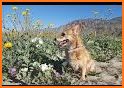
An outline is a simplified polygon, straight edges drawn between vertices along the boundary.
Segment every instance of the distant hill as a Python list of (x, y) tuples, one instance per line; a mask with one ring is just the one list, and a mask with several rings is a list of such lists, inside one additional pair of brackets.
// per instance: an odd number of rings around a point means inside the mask
[(80, 23), (84, 24), (85, 22), (85, 28), (83, 32), (84, 34), (88, 34), (96, 32), (97, 35), (105, 34), (109, 35), (120, 36), (122, 35), (122, 17), (116, 17), (109, 20), (99, 19), (81, 19), (73, 21), (65, 25), (63, 25), (57, 28), (57, 30), (67, 29), (65, 28), (68, 26), (72, 26), (70, 25)]
[(110, 21), (114, 23), (121, 22), (122, 21), (122, 17), (118, 17), (110, 19)]

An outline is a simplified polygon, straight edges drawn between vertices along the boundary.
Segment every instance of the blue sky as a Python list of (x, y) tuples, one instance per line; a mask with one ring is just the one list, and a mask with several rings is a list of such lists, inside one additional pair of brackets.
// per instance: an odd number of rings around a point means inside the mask
[[(30, 14), (33, 21), (38, 20), (36, 19), (40, 19), (43, 23), (44, 24), (46, 25), (50, 23), (54, 23), (57, 27), (58, 26), (65, 24), (74, 20), (80, 19), (93, 18), (94, 18), (94, 12), (92, 11), (98, 12), (97, 17), (100, 18), (112, 18), (120, 16), (122, 16), (122, 6), (120, 5), (17, 5), (17, 6), (19, 9), (21, 15), (21, 12), (25, 10), (27, 8), (31, 9), (30, 10)], [(6, 15), (11, 13), (13, 12), (11, 8), (13, 7), (10, 5), (3, 5), (3, 9), (2, 10), (3, 14), (3, 18), (7, 16)], [(112, 13), (112, 15), (109, 14)]]

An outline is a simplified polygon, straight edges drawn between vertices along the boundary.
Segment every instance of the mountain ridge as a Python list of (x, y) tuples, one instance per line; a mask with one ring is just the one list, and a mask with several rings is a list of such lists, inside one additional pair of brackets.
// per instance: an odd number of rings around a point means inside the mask
[(117, 17), (110, 19), (104, 20), (106, 19), (91, 19), (93, 18), (83, 19), (75, 20), (59, 27), (56, 29), (61, 31), (62, 29), (66, 29), (66, 27), (71, 26), (73, 24), (78, 24), (79, 23), (84, 24), (85, 22), (85, 27), (84, 32), (85, 34), (89, 34), (95, 31), (98, 35), (99, 34), (105, 33), (109, 35), (121, 36), (122, 34), (122, 17), (120, 16), (121, 17)]

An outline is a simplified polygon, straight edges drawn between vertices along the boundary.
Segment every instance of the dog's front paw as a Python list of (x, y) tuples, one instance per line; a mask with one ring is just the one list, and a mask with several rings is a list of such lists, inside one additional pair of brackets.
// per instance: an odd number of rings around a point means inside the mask
[(81, 76), (80, 81), (85, 81), (86, 79), (86, 77), (82, 77)]

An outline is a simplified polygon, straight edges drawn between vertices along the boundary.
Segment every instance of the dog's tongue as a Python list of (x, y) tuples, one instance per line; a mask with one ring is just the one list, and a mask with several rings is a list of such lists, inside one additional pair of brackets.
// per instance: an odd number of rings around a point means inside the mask
[(68, 41), (64, 40), (60, 42), (59, 45), (61, 46), (67, 42)]

